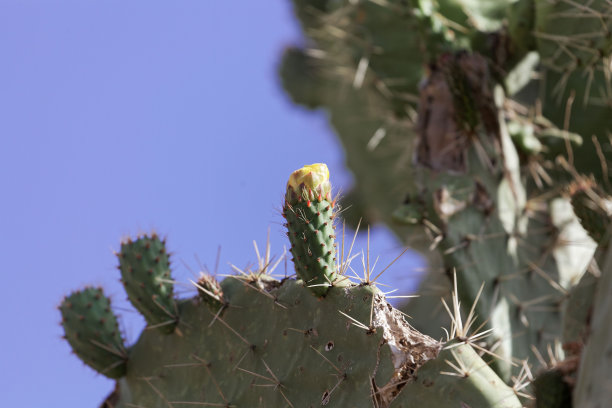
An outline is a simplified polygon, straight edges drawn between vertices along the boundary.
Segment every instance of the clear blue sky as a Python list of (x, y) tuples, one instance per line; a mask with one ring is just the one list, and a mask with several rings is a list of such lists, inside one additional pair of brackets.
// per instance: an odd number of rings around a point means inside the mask
[[(352, 180), (343, 166), (343, 153), (329, 129), (324, 113), (312, 113), (292, 106), (280, 88), (275, 72), (283, 48), (302, 40), (287, 0), (230, 2), (198, 0), (174, 2), (145, 1), (31, 0), (4, 0), (0, 2), (0, 246), (4, 292), (0, 298), (3, 320), (0, 342), (0, 407), (96, 407), (111, 389), (113, 383), (82, 364), (60, 338), (59, 313), (55, 308), (64, 294), (88, 284), (103, 285), (122, 317), (128, 341), (135, 341), (143, 323), (125, 300), (112, 251), (118, 248), (120, 237), (154, 229), (168, 237), (169, 249), (175, 252), (175, 279), (185, 282), (199, 270), (198, 259), (213, 269), (218, 246), (222, 247), (219, 273), (230, 273), (229, 261), (241, 267), (255, 261), (252, 240), (263, 246), (270, 227), (273, 253), (280, 254), (286, 242), (278, 212), (289, 173), (304, 164), (324, 161), (331, 167), (333, 185), (347, 190)], [(402, 251), (387, 231), (377, 228), (372, 235), (372, 253), (381, 255), (384, 265)], [(418, 263), (414, 257), (407, 257), (384, 276), (407, 293), (415, 281), (406, 277), (407, 271)]]

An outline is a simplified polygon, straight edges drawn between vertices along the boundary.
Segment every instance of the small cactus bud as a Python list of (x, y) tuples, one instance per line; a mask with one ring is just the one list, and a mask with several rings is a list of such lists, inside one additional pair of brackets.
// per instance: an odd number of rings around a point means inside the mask
[(329, 181), (329, 171), (325, 163), (315, 163), (315, 164), (307, 165), (293, 172), (288, 181), (287, 186), (286, 201), (291, 204), (296, 203), (301, 198), (305, 201), (311, 201), (318, 200), (319, 196), (328, 200), (330, 199), (331, 185)]

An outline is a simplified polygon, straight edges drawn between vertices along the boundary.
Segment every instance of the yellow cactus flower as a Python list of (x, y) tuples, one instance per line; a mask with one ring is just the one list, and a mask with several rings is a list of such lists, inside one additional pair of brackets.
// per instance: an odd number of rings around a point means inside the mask
[(329, 180), (329, 171), (325, 163), (314, 163), (316, 164), (306, 165), (292, 173), (287, 184), (287, 188), (292, 187), (296, 192), (302, 183), (306, 188), (315, 189), (322, 183)]
[(311, 200), (319, 196), (323, 198), (327, 199), (332, 187), (329, 182), (329, 170), (325, 163), (314, 163), (316, 164), (307, 165), (293, 172), (290, 177), (287, 184), (287, 200), (292, 202), (298, 199), (300, 196)]

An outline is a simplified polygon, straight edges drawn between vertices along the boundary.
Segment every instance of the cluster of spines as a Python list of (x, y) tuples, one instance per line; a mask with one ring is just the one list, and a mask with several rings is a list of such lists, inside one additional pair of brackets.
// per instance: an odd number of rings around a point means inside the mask
[(195, 285), (197, 289), (200, 299), (212, 309), (216, 311), (223, 307), (226, 303), (223, 291), (220, 284), (215, 278), (215, 277), (207, 273), (202, 272)]
[(173, 284), (171, 276), (169, 256), (165, 247), (165, 241), (160, 239), (155, 233), (150, 236), (144, 235), (134, 240), (128, 239), (121, 244), (121, 251), (117, 254), (122, 278), (121, 279), (129, 299), (133, 305), (145, 318), (150, 328), (154, 327), (165, 333), (172, 333), (178, 321), (177, 306), (173, 296)]
[(609, 2), (600, 0), (590, 1), (585, 3), (566, 0), (535, 2), (537, 6), (537, 23), (534, 34), (539, 43), (540, 51), (543, 55), (543, 62), (550, 68), (560, 72), (570, 72), (578, 69), (591, 68), (602, 62), (612, 54), (612, 6)]
[(62, 324), (65, 334), (65, 338), (82, 361), (100, 373), (110, 378), (120, 378), (126, 373), (127, 352), (123, 342), (116, 317), (110, 308), (110, 299), (105, 296), (102, 289), (89, 287), (80, 291), (76, 291), (64, 299), (59, 307), (62, 315)]

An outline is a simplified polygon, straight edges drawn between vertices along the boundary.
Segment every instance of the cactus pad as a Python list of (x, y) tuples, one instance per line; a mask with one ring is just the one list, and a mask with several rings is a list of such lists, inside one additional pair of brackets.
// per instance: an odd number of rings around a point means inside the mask
[(72, 347), (73, 351), (88, 365), (100, 373), (110, 378), (119, 378), (125, 375), (126, 369), (127, 353), (123, 343), (116, 318), (110, 307), (110, 300), (106, 297), (101, 289), (95, 288), (87, 288), (74, 292), (63, 300), (59, 308), (62, 315), (62, 323), (65, 333), (65, 337)]
[[(264, 291), (257, 284), (239, 277), (229, 277), (220, 283), (227, 300), (227, 307), (222, 316), (217, 316), (206, 307), (191, 299), (180, 302), (180, 322), (182, 334), (165, 335), (154, 330), (146, 330), (131, 350), (127, 376), (118, 382), (119, 407), (142, 406), (152, 407), (187, 404), (211, 406), (255, 407), (259, 406), (298, 407), (413, 407), (419, 401), (434, 401), (438, 407), (453, 406), (452, 400), (458, 396), (469, 406), (482, 406), (519, 408), (520, 404), (510, 388), (505, 385), (470, 347), (465, 345), (440, 353), (442, 344), (411, 329), (399, 312), (387, 304), (380, 291), (371, 286), (331, 287), (324, 299), (318, 298), (294, 279), (271, 285), (269, 280)], [(439, 373), (448, 367), (444, 361), (459, 358), (471, 371), (467, 377), (444, 376)], [(484, 381), (491, 387), (484, 389)]]
[(176, 324), (177, 316), (176, 305), (173, 296), (173, 285), (171, 280), (169, 256), (165, 248), (165, 242), (154, 234), (149, 237), (143, 236), (134, 241), (129, 239), (121, 244), (121, 250), (118, 255), (122, 281), (131, 302), (144, 316), (149, 326), (159, 328), (162, 332), (169, 333), (173, 331)]
[(315, 164), (301, 168), (293, 173), (288, 183), (286, 198), (283, 210), (291, 246), (291, 251), (297, 274), (312, 291), (319, 296), (324, 295), (336, 279), (337, 274), (336, 251), (335, 245), (334, 208), (335, 203), (331, 198), (331, 190), (327, 166), (323, 164)]

